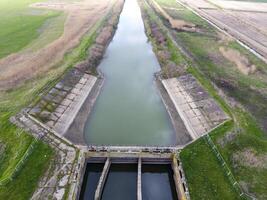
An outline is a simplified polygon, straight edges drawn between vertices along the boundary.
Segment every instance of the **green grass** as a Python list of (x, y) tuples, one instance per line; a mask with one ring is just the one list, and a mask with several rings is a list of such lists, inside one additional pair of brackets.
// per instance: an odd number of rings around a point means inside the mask
[(39, 142), (35, 150), (32, 154), (29, 159), (25, 164), (25, 166), (14, 180), (7, 185), (2, 187), (0, 187), (0, 199), (8, 199), (21, 200), (30, 199), (31, 196), (33, 192), (37, 185), (37, 181), (44, 172), (47, 167), (48, 167), (49, 163), (49, 161), (53, 155), (53, 151), (45, 144)]
[(262, 155), (266, 155), (267, 149), (267, 142), (264, 138), (264, 133), (256, 123), (255, 119), (247, 113), (239, 109), (233, 109), (237, 121), (234, 128), (238, 125), (239, 130), (240, 128), (240, 133), (236, 135), (235, 139), (227, 142), (222, 146), (219, 141), (223, 138), (226, 138), (224, 133), (228, 134), (235, 129), (228, 131), (223, 131), (219, 133), (213, 135), (214, 141), (216, 141), (218, 147), (223, 156), (230, 167), (236, 178), (239, 182), (244, 184), (248, 184), (247, 192), (257, 196), (258, 199), (266, 199), (267, 197), (266, 189), (267, 181), (267, 173), (265, 168), (249, 166), (243, 163), (234, 164), (233, 155), (237, 153), (247, 151), (245, 150), (251, 149), (255, 152), (257, 156)]
[(46, 21), (59, 16), (60, 14), (59, 12), (43, 10), (34, 9), (32, 8), (28, 8), (28, 5), (42, 0), (14, 0), (10, 1), (6, 0), (0, 0), (0, 19), (1, 17), (0, 24), (0, 59), (10, 54), (18, 51), (22, 49), (35, 39), (40, 35), (40, 30), (39, 30)]
[(229, 181), (221, 169), (221, 167), (217, 159), (214, 155), (210, 147), (208, 146), (203, 138), (202, 138), (197, 141), (193, 143), (188, 146), (180, 153), (180, 157), (182, 161), (184, 170), (188, 185), (190, 194), (190, 198), (193, 200), (208, 200), (235, 199), (239, 199), (237, 193), (233, 189), (229, 183)]
[(66, 14), (62, 13), (60, 13), (54, 17), (47, 19), (43, 25), (38, 29), (39, 36), (28, 44), (26, 47), (24, 47), (25, 50), (33, 52), (47, 45), (55, 40), (61, 36), (64, 30), (64, 23), (66, 18)]

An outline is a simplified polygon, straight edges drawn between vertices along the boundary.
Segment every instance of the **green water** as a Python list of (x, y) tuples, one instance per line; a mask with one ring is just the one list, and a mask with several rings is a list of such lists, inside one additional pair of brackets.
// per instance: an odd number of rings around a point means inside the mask
[(152, 50), (152, 47), (146, 36), (140, 10), (137, 1), (133, 0), (126, 0), (123, 10), (120, 17), (119, 25), (112, 42), (111, 42), (99, 67), (100, 71), (104, 74), (105, 80), (103, 88), (87, 121), (84, 132), (87, 144), (131, 145), (173, 145), (177, 143), (177, 139), (167, 112), (161, 100), (160, 94), (157, 90), (154, 79), (154, 73), (160, 70), (159, 64)]

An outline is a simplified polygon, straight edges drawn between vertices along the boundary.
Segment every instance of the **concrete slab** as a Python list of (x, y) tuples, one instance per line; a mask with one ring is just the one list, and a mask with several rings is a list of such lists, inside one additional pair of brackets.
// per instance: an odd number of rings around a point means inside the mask
[(189, 75), (184, 75), (177, 78), (174, 78), (162, 80), (162, 83), (169, 95), (174, 104), (176, 109), (184, 123), (188, 131), (193, 139), (197, 139), (217, 125), (223, 122), (229, 118), (224, 112), (197, 81), (193, 76), (188, 74)]

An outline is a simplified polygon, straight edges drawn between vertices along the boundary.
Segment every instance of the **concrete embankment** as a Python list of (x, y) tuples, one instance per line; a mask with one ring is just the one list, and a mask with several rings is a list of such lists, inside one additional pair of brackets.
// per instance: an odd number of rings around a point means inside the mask
[(174, 104), (176, 109), (184, 123), (191, 137), (195, 140), (210, 131), (217, 126), (229, 119), (229, 118), (225, 113), (219, 106), (215, 101), (205, 90), (192, 75), (188, 74), (175, 78), (161, 80), (163, 84), (171, 99)]
[(96, 81), (94, 86), (86, 98), (84, 102), (75, 116), (73, 121), (70, 125), (67, 131), (65, 132), (64, 137), (71, 141), (75, 144), (82, 145), (86, 145), (83, 134), (84, 128), (86, 121), (92, 110), (99, 94), (104, 83), (104, 78), (100, 77), (96, 80)]
[(159, 91), (163, 102), (166, 108), (172, 122), (177, 138), (177, 145), (184, 145), (188, 143), (192, 140), (192, 138), (188, 132), (188, 131), (184, 123), (176, 109), (174, 104), (168, 93), (164, 87), (161, 81), (162, 81), (160, 76), (156, 76), (156, 81), (157, 87)]

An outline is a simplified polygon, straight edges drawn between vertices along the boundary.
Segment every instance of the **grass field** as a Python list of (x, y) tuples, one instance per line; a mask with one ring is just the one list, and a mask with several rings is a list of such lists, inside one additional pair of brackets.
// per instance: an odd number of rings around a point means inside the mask
[[(190, 53), (190, 57), (186, 58), (190, 67), (186, 70), (193, 74), (234, 120), (233, 124), (227, 128), (219, 130), (212, 134), (212, 139), (244, 191), (245, 192), (260, 199), (267, 199), (267, 179), (266, 164), (267, 148), (266, 132), (262, 130), (266, 122), (267, 112), (267, 94), (263, 92), (267, 87), (267, 65), (235, 41), (222, 41), (216, 29), (190, 11), (182, 7), (173, 0), (156, 0), (173, 18), (182, 20), (196, 24), (201, 31), (196, 33), (181, 31), (174, 32), (176, 42), (186, 51)], [(229, 186), (229, 180), (222, 178), (225, 176), (215, 156), (203, 139), (202, 139), (187, 147), (182, 151), (181, 156), (189, 186), (192, 199), (235, 199), (237, 198)], [(234, 63), (223, 57), (219, 50), (221, 46), (233, 49), (246, 56), (250, 63), (254, 64), (258, 68), (256, 72), (249, 75), (244, 74), (239, 71)], [(217, 90), (214, 85), (222, 90), (230, 97), (231, 106), (222, 98), (218, 94)], [(165, 25), (171, 30), (164, 19), (162, 18)], [(167, 9), (174, 6), (177, 10)]]
[[(39, 46), (46, 44), (50, 41), (55, 39), (60, 36), (63, 30), (64, 18), (62, 21), (64, 14), (59, 12), (30, 8), (27, 6), (33, 3), (41, 1), (42, 0), (14, 0), (10, 1), (6, 0), (1, 0), (0, 3), (0, 59), (10, 54), (18, 51), (22, 49), (26, 46), (31, 42), (38, 38), (39, 34), (47, 35), (44, 43), (44, 36), (41, 40)], [(46, 27), (42, 28), (44, 26), (48, 26), (48, 30)], [(58, 18), (55, 20), (53, 19)]]

